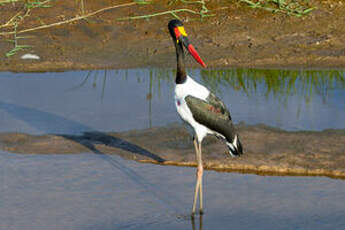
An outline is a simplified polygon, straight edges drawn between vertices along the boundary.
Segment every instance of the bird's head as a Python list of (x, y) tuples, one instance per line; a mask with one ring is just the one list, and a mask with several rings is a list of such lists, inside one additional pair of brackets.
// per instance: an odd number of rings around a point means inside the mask
[(192, 44), (191, 45), (187, 37), (187, 34), (184, 28), (183, 23), (179, 20), (173, 19), (175, 20), (171, 20), (168, 25), (169, 31), (173, 40), (176, 46), (177, 45), (184, 46), (193, 57), (201, 66), (205, 68), (207, 66), (206, 65), (200, 57), (199, 55)]

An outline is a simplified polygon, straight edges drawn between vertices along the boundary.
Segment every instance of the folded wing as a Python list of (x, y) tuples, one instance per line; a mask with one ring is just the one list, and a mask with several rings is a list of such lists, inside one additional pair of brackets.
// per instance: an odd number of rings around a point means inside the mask
[(230, 113), (221, 100), (213, 94), (211, 92), (210, 95), (204, 100), (189, 95), (185, 99), (186, 102), (193, 115), (193, 118), (199, 123), (209, 128), (209, 129), (218, 133), (225, 137), (228, 142), (232, 142), (236, 134), (231, 118)]

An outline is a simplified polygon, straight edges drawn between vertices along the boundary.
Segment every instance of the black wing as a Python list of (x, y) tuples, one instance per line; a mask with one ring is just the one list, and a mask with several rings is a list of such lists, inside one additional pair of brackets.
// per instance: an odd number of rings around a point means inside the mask
[(211, 92), (206, 101), (189, 95), (185, 99), (186, 102), (193, 115), (193, 118), (199, 123), (207, 127), (212, 130), (217, 132), (221, 134), (225, 137), (228, 142), (232, 142), (235, 136), (235, 130), (231, 118), (230, 113), (227, 109), (222, 101), (217, 97), (213, 94)]

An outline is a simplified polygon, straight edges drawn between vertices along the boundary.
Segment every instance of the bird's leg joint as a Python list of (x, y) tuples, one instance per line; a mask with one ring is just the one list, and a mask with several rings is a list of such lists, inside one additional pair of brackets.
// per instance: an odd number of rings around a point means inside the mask
[(198, 179), (201, 179), (203, 174), (203, 166), (202, 165), (198, 165), (197, 170), (197, 171), (196, 175)]

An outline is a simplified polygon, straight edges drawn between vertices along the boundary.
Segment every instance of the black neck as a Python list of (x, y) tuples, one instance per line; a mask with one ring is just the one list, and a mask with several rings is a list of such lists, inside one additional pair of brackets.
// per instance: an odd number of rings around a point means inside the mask
[(176, 84), (181, 84), (185, 82), (186, 80), (185, 62), (184, 61), (184, 52), (183, 47), (181, 43), (182, 42), (177, 43), (175, 42), (176, 51), (177, 63), (177, 69), (176, 78), (175, 80)]

